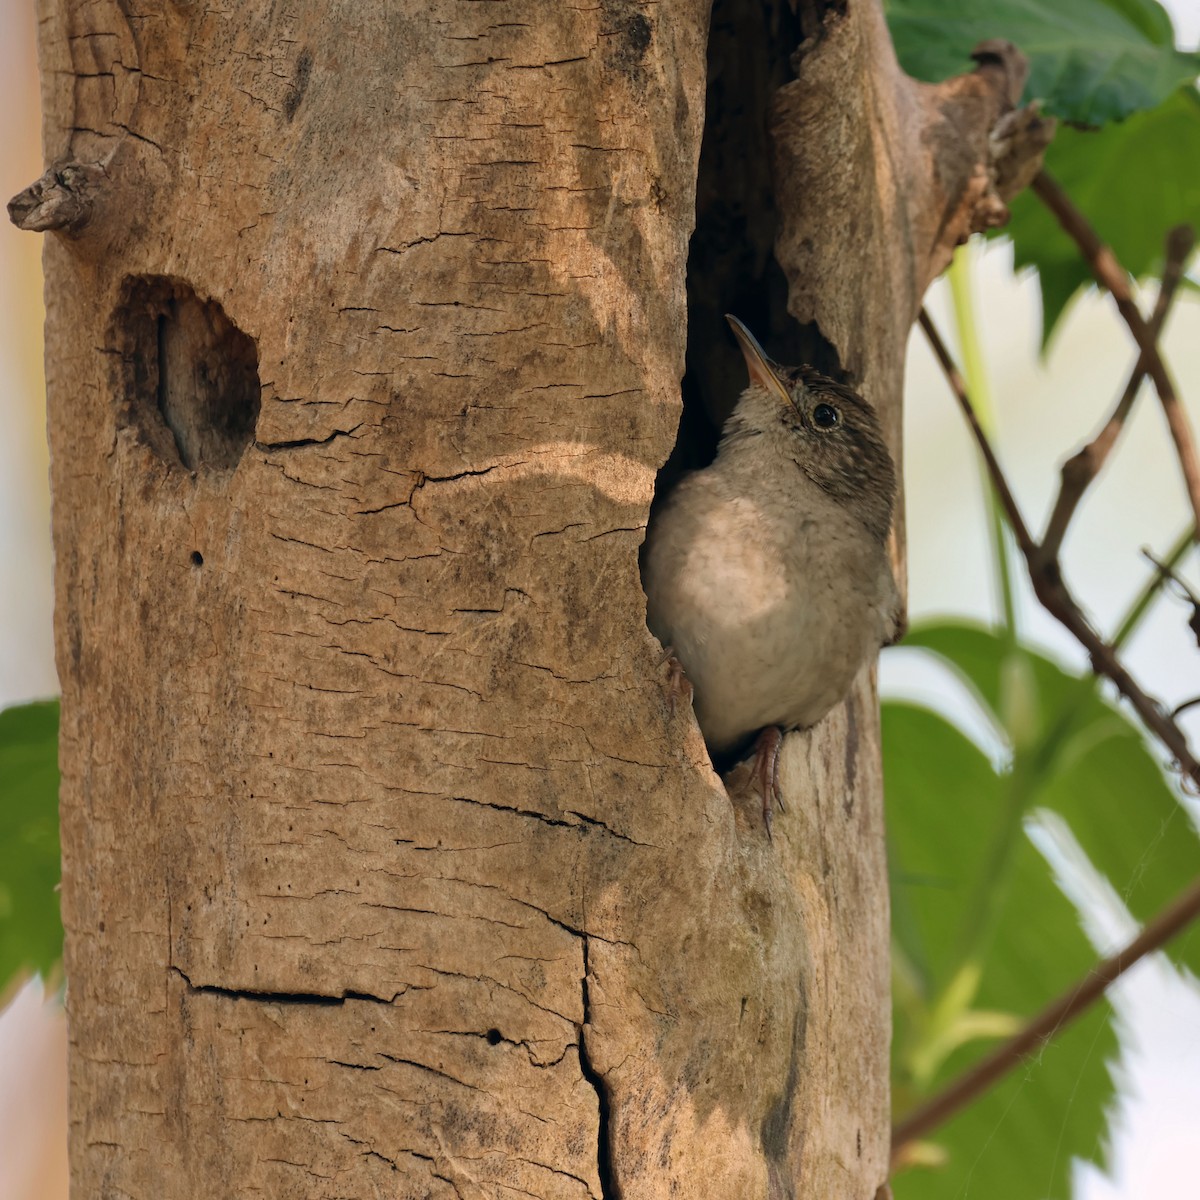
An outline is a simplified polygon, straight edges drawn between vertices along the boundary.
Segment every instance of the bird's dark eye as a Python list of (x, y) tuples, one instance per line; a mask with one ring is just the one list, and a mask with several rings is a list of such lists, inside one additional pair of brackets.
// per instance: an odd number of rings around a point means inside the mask
[(813, 423), (820, 429), (826, 430), (834, 428), (840, 423), (841, 415), (837, 408), (827, 403), (820, 403), (815, 406), (812, 415)]

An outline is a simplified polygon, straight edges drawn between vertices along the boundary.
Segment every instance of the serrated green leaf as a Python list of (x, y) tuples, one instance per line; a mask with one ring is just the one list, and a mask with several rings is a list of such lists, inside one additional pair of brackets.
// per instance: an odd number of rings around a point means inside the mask
[(60, 875), (57, 745), (58, 705), (56, 701), (24, 705), (0, 711), (0, 996), (30, 970), (50, 977), (61, 957), (63, 936), (57, 891)]
[[(1016, 650), (1029, 665), (1036, 692), (1038, 716), (1034, 741), (1027, 749), (1030, 790), (1025, 807), (1036, 804), (1051, 808), (1064, 818), (1095, 867), (1110, 880), (1139, 922), (1147, 920), (1200, 873), (1200, 840), (1136, 723), (1123, 711), (1103, 698), (1090, 676), (1074, 673), (1027, 647)], [(915, 626), (905, 642), (938, 655), (967, 682), (1001, 731), (1005, 728), (1004, 662), (1014, 654), (1000, 635), (981, 626), (951, 621)], [(1200, 973), (1200, 929), (1192, 928), (1166, 947), (1172, 959)]]
[[(915, 706), (888, 702), (883, 708), (883, 742), (898, 961), (925, 954), (934, 986), (917, 989), (932, 1002), (922, 1007), (918, 994), (897, 995), (894, 1038), (894, 1090), (898, 1113), (937, 1091), (993, 1047), (967, 1035), (998, 1034), (1017, 1015), (1025, 1019), (1087, 972), (1096, 959), (1071, 905), (1056, 886), (1042, 858), (1023, 835), (1013, 841), (1007, 870), (995, 882), (986, 879), (985, 855), (1003, 815), (1013, 776), (998, 775), (982, 752), (941, 717)], [(1071, 1156), (1093, 1156), (1101, 1142), (1112, 1085), (1105, 1064), (1116, 1044), (1104, 1015), (1090, 1017), (1082, 1040), (1074, 1029), (1045, 1050), (1040, 1066), (1020, 1069), (938, 1133), (936, 1140), (949, 1153), (944, 1165), (900, 1174), (895, 1181), (897, 1198), (995, 1194), (1010, 1200), (1066, 1200)], [(974, 907), (977, 887), (998, 887), (994, 928), (983, 958), (965, 974), (960, 959), (963, 924)], [(988, 670), (986, 643), (971, 627), (924, 628), (924, 637), (972, 651), (981, 693), (999, 697), (1003, 688), (999, 653)], [(936, 1011), (949, 1002), (950, 1020), (939, 1022)], [(933, 1078), (923, 1078), (921, 1064), (935, 1062)]]
[(997, 829), (1001, 814), (1002, 782), (987, 757), (959, 730), (929, 710), (905, 703), (889, 702), (882, 705), (882, 740), (889, 822), (889, 855), (894, 915), (893, 930), (899, 944), (919, 974), (926, 1002), (947, 985), (961, 964), (962, 917), (980, 880), (986, 848)]
[[(1175, 225), (1188, 224), (1200, 230), (1200, 100), (1194, 87), (1179, 88), (1161, 106), (1095, 132), (1061, 127), (1046, 156), (1045, 165), (1128, 272), (1139, 279), (1161, 272), (1165, 234)], [(1067, 304), (1080, 289), (1093, 283), (1091, 272), (1072, 241), (1036, 197), (1029, 191), (1019, 194), (1010, 205), (1012, 219), (1002, 232), (1013, 238), (1015, 268), (1035, 266), (1042, 282), (1043, 344), (1047, 343)]]
[[(1010, 738), (1019, 725), (1020, 739), (1013, 749), (1067, 733), (1061, 726), (1064, 711), (1070, 706), (1073, 729), (1105, 716), (1110, 712), (1089, 682), (1068, 673), (1050, 659), (1022, 645), (1009, 646), (1000, 634), (982, 625), (966, 622), (942, 621), (916, 625), (906, 636), (905, 646), (927, 649), (948, 664), (976, 695), (998, 732)], [(1014, 688), (1012, 680), (1023, 679), (1021, 688)], [(1011, 711), (1019, 699), (1022, 711)]]
[[(1031, 1015), (1089, 973), (1099, 956), (1085, 934), (1073, 904), (1059, 889), (1043, 857), (1024, 832), (1014, 844), (1012, 866), (1006, 882), (1003, 913), (988, 948), (987, 967), (980, 984), (977, 1003), (980, 1007)], [(943, 1080), (953, 1077), (961, 1065), (950, 1062)]]
[[(1200, 840), (1140, 734), (1122, 718), (1097, 731), (1098, 739), (1081, 754), (1071, 755), (1039, 791), (1038, 803), (1062, 815), (1094, 867), (1107, 877), (1135, 918), (1144, 924), (1200, 874)], [(1167, 954), (1200, 975), (1200, 928), (1193, 924), (1167, 945)]]
[(1071, 1161), (1074, 1156), (1102, 1162), (1106, 1156), (1106, 1110), (1112, 1104), (1113, 1088), (1108, 1062), (1115, 1056), (1116, 1044), (1106, 1004), (1102, 1003), (1044, 1047), (1040, 1053), (1002, 1079), (930, 1137), (947, 1153), (943, 1165), (898, 1171), (891, 1181), (895, 1200), (1000, 1200), (1066, 1200), (1070, 1194)]
[(903, 69), (918, 79), (935, 82), (970, 69), (969, 55), (977, 42), (1000, 37), (1014, 42), (1030, 60), (1030, 75), (1024, 96), (1041, 100), (1048, 113), (1072, 122), (1097, 126), (1158, 105), (1182, 84), (1191, 82), (1200, 71), (1200, 55), (1176, 50), (1169, 17), (1155, 0), (1057, 0), (1052, 5), (1034, 0), (991, 0), (984, 6), (968, 0), (888, 0), (887, 19)]

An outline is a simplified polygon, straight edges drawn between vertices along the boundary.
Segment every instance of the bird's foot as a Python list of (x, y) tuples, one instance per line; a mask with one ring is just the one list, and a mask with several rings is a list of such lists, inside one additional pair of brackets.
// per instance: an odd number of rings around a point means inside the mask
[(783, 733), (779, 726), (768, 726), (761, 731), (756, 741), (753, 772), (763, 803), (763, 814), (765, 827), (768, 838), (772, 837), (772, 821), (774, 806), (778, 805), (780, 811), (785, 811), (779, 781), (780, 755), (783, 739)]
[(687, 678), (682, 665), (672, 648), (667, 646), (664, 655), (659, 664), (668, 664), (668, 698), (670, 715), (674, 718), (678, 701), (683, 697), (690, 705), (693, 695), (693, 686)]

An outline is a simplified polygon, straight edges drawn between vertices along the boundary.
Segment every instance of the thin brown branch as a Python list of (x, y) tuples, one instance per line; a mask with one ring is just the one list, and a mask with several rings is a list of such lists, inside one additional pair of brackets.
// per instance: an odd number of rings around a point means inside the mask
[(1156, 569), (1159, 577), (1164, 581), (1169, 581), (1174, 587), (1178, 597), (1188, 602), (1195, 608), (1200, 609), (1200, 598), (1192, 588), (1175, 572), (1173, 564), (1160, 561), (1148, 547), (1143, 547), (1141, 553)]
[[(1165, 583), (1166, 577), (1161, 570), (1146, 582), (1111, 638), (1109, 643), (1115, 651), (1119, 651), (1138, 626), (1146, 611), (1153, 602)], [(1173, 568), (1180, 563), (1187, 552), (1198, 539), (1196, 528), (1189, 527), (1173, 542), (1163, 565)]]
[[(1200, 599), (1190, 586), (1168, 564), (1160, 562), (1145, 546), (1141, 552), (1157, 569), (1161, 578), (1170, 581), (1174, 588), (1177, 596), (1191, 606), (1192, 611), (1188, 621), (1188, 625), (1200, 646)], [(1194, 702), (1190, 701), (1184, 705), (1176, 706), (1171, 713), (1172, 718), (1177, 718), (1180, 713), (1193, 706)]]
[(1045, 609), (1070, 631), (1088, 653), (1094, 671), (1110, 680), (1130, 703), (1147, 729), (1169, 750), (1179, 769), (1196, 789), (1200, 790), (1200, 763), (1193, 755), (1186, 737), (1161, 703), (1146, 693), (1124, 667), (1114, 650), (1090, 624), (1064, 582), (1056, 563), (1044, 561), (1037, 545), (1032, 539), (1003, 471), (979, 422), (962, 378), (927, 312), (921, 310), (920, 322), (966, 417), (1025, 561), (1035, 594)]
[(1077, 244), (1098, 282), (1110, 292), (1141, 351), (1149, 375), (1158, 393), (1176, 449), (1188, 492), (1195, 524), (1200, 528), (1200, 464), (1190, 423), (1157, 346), (1155, 333), (1143, 318), (1133, 299), (1128, 275), (1110, 248), (1104, 244), (1086, 219), (1055, 180), (1043, 170), (1036, 177), (1032, 186), (1039, 199), (1049, 208), (1064, 230)]
[(1200, 915), (1200, 879), (1197, 879), (1154, 917), (1136, 938), (1115, 954), (1099, 962), (1087, 975), (1045, 1008), (1012, 1038), (984, 1058), (938, 1095), (899, 1121), (893, 1129), (892, 1146), (893, 1162), (904, 1146), (936, 1128), (1087, 1010), (1115, 980), (1147, 954), (1158, 949)]
[[(1044, 561), (1053, 561), (1057, 559), (1069, 524), (1084, 494), (1102, 468), (1123, 429), (1141, 385), (1148, 372), (1147, 357), (1141, 354), (1123, 392), (1105, 424), (1095, 438), (1062, 464), (1060, 489), (1039, 550)], [(1151, 333), (1157, 340), (1176, 296), (1186, 259), (1194, 244), (1194, 235), (1189, 226), (1178, 226), (1170, 231), (1166, 240), (1164, 267), (1161, 284), (1149, 326)]]

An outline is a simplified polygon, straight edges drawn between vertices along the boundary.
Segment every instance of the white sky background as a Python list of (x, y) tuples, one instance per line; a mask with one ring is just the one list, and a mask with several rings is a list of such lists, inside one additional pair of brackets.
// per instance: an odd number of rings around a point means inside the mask
[[(1034, 282), (1014, 280), (1004, 246), (976, 256), (977, 299), (997, 410), (997, 448), (1033, 528), (1041, 527), (1057, 486), (1058, 464), (1097, 428), (1123, 384), (1134, 357), (1130, 340), (1104, 300), (1092, 295), (1072, 307), (1044, 363), (1037, 359), (1039, 316)], [(42, 379), (28, 367), (30, 339), (40, 339), (40, 284), (35, 274), (39, 240), (0, 220), (0, 407), (6, 427), (0, 442), (0, 706), (55, 692)], [(1200, 997), (1169, 968), (1154, 960), (1131, 972), (1116, 999), (1123, 1019), (1122, 1094), (1114, 1135), (1114, 1180), (1087, 1168), (1080, 1173), (1077, 1200), (1156, 1200), (1200, 1194), (1195, 1163), (1200, 1107)], [(987, 535), (973, 449), (933, 360), (918, 335), (912, 342), (907, 384), (906, 457), (911, 615), (990, 616), (995, 611)], [(1164, 550), (1188, 522), (1186, 501), (1160, 413), (1151, 395), (1143, 395), (1131, 427), (1106, 472), (1078, 515), (1064, 556), (1068, 576), (1099, 625), (1109, 629), (1144, 579), (1140, 545)], [(60, 1150), (64, 1069), (62, 1019), (42, 1013), (31, 990), (0, 1019), (0, 1196), (15, 1200), (47, 1200), (64, 1194), (61, 1167), (45, 1166)], [(33, 5), (27, 0), (0, 0), (0, 199), (7, 199), (41, 173), (36, 117), (29, 103), (33, 65)], [(1151, 691), (1174, 703), (1200, 693), (1200, 658), (1180, 607), (1161, 602), (1129, 650), (1130, 665)], [(1200, 423), (1200, 299), (1185, 293), (1168, 328), (1166, 350), (1196, 423)], [(884, 690), (945, 706), (955, 703), (939, 675), (916, 664), (912, 653), (888, 651), (881, 670)], [(1083, 653), (1025, 593), (1020, 612), (1027, 637), (1079, 665)], [(1200, 41), (1200, 0), (1169, 2), (1183, 46)], [(1123, 926), (1119, 904), (1098, 904), (1098, 935), (1118, 935)], [(946, 335), (952, 331), (947, 298), (939, 285), (928, 305)], [(38, 1130), (50, 1123), (50, 1150)], [(1189, 731), (1200, 738), (1200, 715)]]

